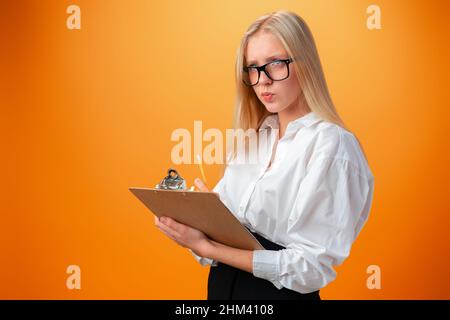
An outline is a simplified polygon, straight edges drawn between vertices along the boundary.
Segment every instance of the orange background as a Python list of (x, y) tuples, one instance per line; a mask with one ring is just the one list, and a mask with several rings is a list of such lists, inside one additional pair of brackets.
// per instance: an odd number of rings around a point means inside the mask
[[(450, 6), (448, 1), (375, 1), (381, 8), (382, 30), (366, 29), (366, 9), (373, 1), (116, 1), (1, 1), (2, 64), (0, 96), (2, 100), (1, 135), (2, 148), (0, 298), (53, 299), (206, 299), (208, 268), (202, 268), (186, 250), (176, 245), (155, 227), (153, 216), (127, 189), (131, 186), (153, 187), (171, 164), (170, 151), (176, 143), (169, 140), (175, 128), (188, 128), (192, 133), (194, 120), (203, 120), (203, 129), (231, 127), (234, 104), (234, 62), (239, 40), (250, 23), (262, 14), (279, 9), (294, 10), (307, 21), (314, 34), (332, 96), (343, 119), (362, 142), (375, 178), (375, 196), (369, 220), (353, 247), (351, 255), (338, 270), (338, 278), (320, 292), (323, 299), (450, 299), (449, 172), (449, 34)], [(81, 290), (67, 290), (66, 269), (71, 263), (81, 266)], [(66, 9), (72, 3), (81, 7), (81, 30), (67, 30)], [(382, 290), (368, 290), (366, 267), (379, 264), (382, 274)], [(200, 173), (196, 165), (177, 166), (190, 185)], [(204, 167), (211, 188), (220, 178), (220, 166)]]

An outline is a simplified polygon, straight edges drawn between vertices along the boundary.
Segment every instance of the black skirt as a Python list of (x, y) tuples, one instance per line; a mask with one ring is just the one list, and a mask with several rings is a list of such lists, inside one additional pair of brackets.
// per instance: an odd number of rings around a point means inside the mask
[[(211, 266), (208, 279), (208, 290), (207, 299), (210, 300), (298, 300), (320, 300), (319, 290), (311, 293), (304, 294), (285, 288), (280, 289), (276, 288), (272, 282), (261, 278), (256, 277), (251, 273), (244, 271), (222, 263), (218, 263), (216, 267)], [(266, 239), (260, 235), (252, 232), (252, 233), (266, 250), (281, 250), (285, 248)]]

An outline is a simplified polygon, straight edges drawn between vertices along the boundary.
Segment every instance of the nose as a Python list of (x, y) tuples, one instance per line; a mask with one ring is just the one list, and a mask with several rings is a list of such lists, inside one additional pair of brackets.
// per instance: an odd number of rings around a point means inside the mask
[(273, 81), (267, 76), (265, 72), (261, 71), (260, 75), (259, 84), (268, 85), (266, 84), (271, 84)]

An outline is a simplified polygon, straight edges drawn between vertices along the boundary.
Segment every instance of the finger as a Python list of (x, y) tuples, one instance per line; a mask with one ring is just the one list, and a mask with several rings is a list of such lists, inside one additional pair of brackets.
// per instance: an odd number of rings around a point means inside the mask
[(158, 228), (159, 227), (163, 224), (162, 223), (159, 217), (155, 217), (155, 224)]
[(173, 236), (177, 238), (181, 237), (180, 236), (180, 235), (177, 231), (172, 228), (168, 226), (163, 223), (160, 223), (160, 224), (159, 228), (169, 233)]
[(177, 241), (177, 240), (174, 235), (169, 232), (170, 231), (165, 230), (160, 227), (159, 226), (159, 230), (166, 235), (166, 236), (175, 241)]
[(169, 238), (175, 242), (180, 245), (182, 245), (174, 236), (167, 232), (161, 229), (160, 228), (161, 232), (162, 232)]
[(166, 235), (166, 236), (175, 241), (176, 240), (175, 237), (168, 232), (164, 230), (161, 228), (159, 228), (160, 231)]
[(182, 243), (176, 238), (171, 234), (166, 231), (161, 229), (162, 228), (159, 228), (161, 232), (162, 232), (168, 237), (179, 245), (184, 247), (186, 246)]
[(161, 223), (167, 226), (173, 230), (179, 233), (183, 232), (184, 225), (178, 222), (171, 218), (167, 217), (161, 217)]
[(194, 183), (200, 191), (205, 192), (209, 192), (209, 190), (206, 185), (201, 179), (197, 178), (196, 178), (194, 182)]

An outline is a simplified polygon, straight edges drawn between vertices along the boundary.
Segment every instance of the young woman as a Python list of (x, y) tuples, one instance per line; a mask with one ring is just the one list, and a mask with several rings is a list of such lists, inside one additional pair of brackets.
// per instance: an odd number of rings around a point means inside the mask
[[(213, 190), (230, 210), (264, 246), (265, 250), (240, 250), (213, 241), (199, 231), (167, 218), (156, 219), (155, 223), (166, 235), (182, 246), (188, 248), (202, 265), (211, 265), (208, 283), (208, 299), (320, 299), (319, 290), (335, 279), (336, 273), (333, 267), (342, 263), (349, 255), (351, 247), (366, 221), (372, 204), (374, 179), (359, 141), (344, 125), (331, 100), (313, 37), (304, 20), (294, 13), (286, 11), (278, 11), (258, 18), (249, 28), (243, 38), (237, 55), (236, 76), (238, 86), (235, 128), (256, 130), (260, 132), (279, 132), (257, 164), (252, 166), (229, 162), (222, 178)], [(195, 179), (199, 190), (207, 190), (202, 181)]]

